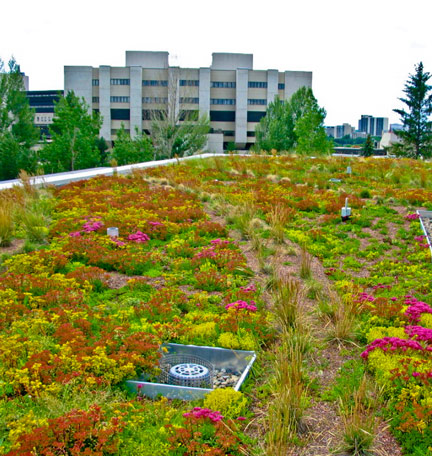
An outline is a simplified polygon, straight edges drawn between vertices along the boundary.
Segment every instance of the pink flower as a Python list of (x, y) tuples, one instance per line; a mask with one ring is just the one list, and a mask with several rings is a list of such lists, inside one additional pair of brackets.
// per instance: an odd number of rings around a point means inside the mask
[(128, 236), (128, 240), (134, 241), (137, 243), (144, 243), (150, 240), (150, 238), (147, 234), (140, 232), (142, 231), (138, 231), (134, 234), (132, 234)]
[(245, 421), (246, 419), (246, 417), (241, 416), (236, 418), (238, 419), (236, 420), (241, 421)]
[(214, 423), (221, 421), (224, 417), (220, 412), (205, 408), (198, 407), (194, 407), (190, 412), (187, 412), (182, 415), (185, 417), (193, 417), (199, 419), (208, 419)]
[(77, 232), (73, 232), (69, 233), (69, 236), (74, 237), (79, 237), (81, 236), (81, 232), (79, 231), (75, 231)]
[(254, 301), (250, 301), (249, 305), (246, 301), (240, 300), (237, 301), (228, 304), (224, 306), (226, 310), (232, 309), (239, 310), (247, 310), (253, 312), (257, 311), (257, 309), (256, 305)]

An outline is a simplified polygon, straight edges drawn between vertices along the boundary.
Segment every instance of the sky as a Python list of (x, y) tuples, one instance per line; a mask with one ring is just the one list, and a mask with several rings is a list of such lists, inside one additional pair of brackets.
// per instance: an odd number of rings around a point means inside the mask
[(30, 80), (30, 90), (49, 90), (64, 89), (64, 65), (87, 65), (96, 67), (100, 65), (125, 66), (125, 50), (169, 51), (171, 65), (194, 68), (211, 66), (211, 52), (253, 53), (255, 69), (313, 71), (313, 90), (318, 102), (327, 112), (326, 125), (349, 123), (357, 128), (361, 114), (390, 118), (390, 123), (399, 123), (399, 116), (391, 110), (405, 106), (398, 99), (410, 74), (415, 73), (415, 65), (422, 61), (426, 71), (432, 72), (432, 34), (429, 27), (432, 14), (432, 0), (297, 0), (212, 0), (116, 0), (37, 0), (5, 1), (0, 18), (0, 58), (6, 62), (13, 55)]

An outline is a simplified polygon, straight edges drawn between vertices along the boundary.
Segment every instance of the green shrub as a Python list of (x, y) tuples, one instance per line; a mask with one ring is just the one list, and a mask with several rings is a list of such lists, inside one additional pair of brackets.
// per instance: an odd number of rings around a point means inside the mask
[(225, 417), (234, 419), (245, 414), (248, 401), (246, 397), (240, 392), (236, 391), (232, 388), (219, 388), (221, 389), (216, 389), (207, 395), (204, 401), (204, 406), (212, 410), (218, 411)]

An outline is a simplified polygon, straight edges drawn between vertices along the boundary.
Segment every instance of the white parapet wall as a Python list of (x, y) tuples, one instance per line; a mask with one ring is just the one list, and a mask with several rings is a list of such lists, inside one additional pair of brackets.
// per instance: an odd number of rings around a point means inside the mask
[[(143, 169), (160, 166), (164, 166), (177, 163), (181, 161), (193, 159), (204, 159), (216, 156), (226, 156), (225, 154), (203, 153), (203, 154), (184, 157), (176, 159), (168, 159), (121, 166), (114, 168), (109, 167), (103, 168), (101, 167), (47, 175), (39, 176), (31, 178), (31, 183), (36, 186), (51, 185), (59, 186), (68, 184), (68, 183), (81, 180), (88, 179), (98, 176), (110, 176), (116, 173), (121, 174), (128, 174), (135, 170)], [(21, 179), (14, 179), (16, 180), (11, 180), (0, 182), (0, 190), (3, 190), (22, 185)]]

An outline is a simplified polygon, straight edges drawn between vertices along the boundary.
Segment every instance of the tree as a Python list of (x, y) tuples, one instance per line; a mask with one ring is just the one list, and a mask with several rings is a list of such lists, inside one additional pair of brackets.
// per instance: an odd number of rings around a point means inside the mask
[[(151, 129), (151, 136), (154, 147), (154, 159), (159, 159), (172, 158), (177, 155), (179, 157), (193, 154), (203, 148), (207, 142), (207, 135), (210, 131), (210, 122), (208, 116), (204, 115), (200, 116), (198, 111), (186, 110), (179, 109), (178, 101), (180, 100), (180, 73), (174, 70), (169, 73), (168, 84), (168, 103), (166, 109), (154, 112), (152, 116)], [(183, 88), (182, 97), (188, 97)]]
[(266, 114), (260, 121), (256, 128), (256, 144), (260, 149), (268, 151), (272, 150), (283, 151), (290, 151), (294, 146), (295, 141), (294, 132), (294, 120), (289, 109), (285, 105), (278, 96), (267, 106)]
[(421, 62), (414, 67), (416, 71), (414, 75), (409, 75), (409, 79), (406, 83), (403, 91), (407, 97), (399, 98), (406, 106), (408, 110), (400, 109), (393, 110), (401, 116), (401, 121), (404, 125), (404, 129), (395, 131), (396, 135), (402, 139), (402, 143), (393, 146), (393, 151), (398, 155), (406, 156), (416, 158), (429, 158), (432, 154), (432, 122), (428, 120), (432, 112), (432, 96), (431, 92), (432, 86), (427, 84), (432, 75), (428, 72), (424, 72), (423, 63)]
[(17, 177), (21, 168), (29, 172), (34, 172), (37, 166), (37, 153), (30, 148), (36, 144), (39, 137), (39, 131), (33, 126), (34, 113), (29, 107), (19, 66), (13, 58), (8, 63), (9, 72), (6, 72), (3, 61), (0, 58), (0, 180), (9, 179)]
[(361, 155), (365, 157), (369, 157), (373, 155), (374, 151), (374, 143), (370, 134), (368, 134), (365, 142), (362, 149), (361, 154)]
[(104, 138), (100, 137), (96, 139), (95, 144), (100, 154), (100, 161), (102, 165), (108, 164), (107, 163), (108, 154), (107, 152), (109, 148), (108, 144)]
[(100, 129), (102, 121), (98, 112), (88, 113), (88, 107), (84, 100), (76, 96), (72, 90), (63, 98), (61, 98), (55, 107), (53, 123), (50, 127), (52, 142), (46, 145), (41, 154), (45, 172), (59, 172), (94, 167), (101, 165), (101, 154), (97, 144)]
[(145, 134), (140, 134), (137, 128), (135, 138), (131, 139), (130, 134), (125, 130), (123, 122), (120, 129), (117, 132), (117, 136), (112, 153), (112, 158), (116, 160), (117, 164), (121, 166), (127, 164), (138, 163), (152, 160), (153, 156), (153, 147), (149, 137)]
[(326, 137), (324, 126), (324, 121), (326, 114), (324, 108), (319, 107), (317, 100), (314, 96), (311, 88), (303, 87), (296, 91), (289, 100), (282, 102), (277, 96), (267, 109), (266, 116), (262, 118), (256, 129), (257, 146), (264, 150), (290, 151), (296, 149), (297, 152), (302, 154), (311, 153), (321, 154), (328, 153), (332, 150), (332, 142)]

